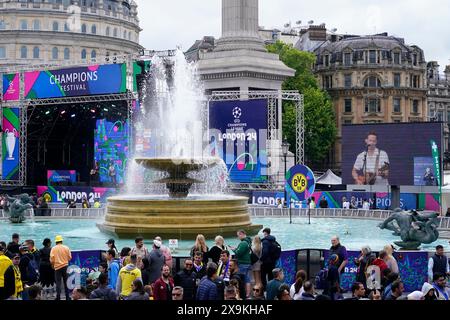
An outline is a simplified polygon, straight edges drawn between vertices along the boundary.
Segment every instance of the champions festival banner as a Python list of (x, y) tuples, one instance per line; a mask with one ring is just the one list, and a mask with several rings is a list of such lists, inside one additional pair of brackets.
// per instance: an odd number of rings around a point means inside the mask
[[(346, 197), (348, 201), (352, 201), (358, 208), (362, 208), (362, 203), (364, 199), (368, 199), (372, 206), (375, 198), (375, 204), (377, 209), (388, 209), (391, 204), (390, 194), (386, 193), (354, 192), (319, 192), (313, 192), (317, 205), (323, 196), (327, 200), (329, 208), (342, 208), (342, 198)], [(400, 205), (403, 210), (410, 210), (414, 209), (423, 210), (439, 211), (439, 194), (418, 194), (402, 193), (400, 196)], [(284, 197), (284, 192), (254, 191), (251, 198), (251, 203), (254, 205), (271, 206), (277, 207), (279, 198), (282, 201)], [(293, 201), (293, 207), (298, 208), (308, 208), (306, 201), (301, 202)], [(292, 200), (288, 198), (288, 206)]]
[(20, 98), (20, 91), (19, 87), (20, 79), (19, 73), (14, 73), (16, 74), (4, 74), (3, 77), (3, 101), (18, 101)]
[(3, 116), (2, 125), (3, 129), (2, 140), (2, 180), (18, 180), (19, 176), (19, 169), (20, 163), (19, 159), (20, 139), (20, 108), (3, 108)]
[(210, 134), (210, 156), (220, 156), (227, 166), (231, 182), (242, 183), (261, 183), (267, 181), (267, 139), (268, 117), (268, 109), (267, 100), (259, 99), (260, 100), (236, 101), (221, 101), (211, 102), (209, 110)]
[(126, 92), (126, 64), (111, 64), (107, 65), (97, 65), (86, 67), (80, 67), (65, 69), (25, 72), (25, 99), (32, 99), (55, 98), (104, 94), (113, 94)]
[(48, 185), (50, 185), (53, 183), (68, 182), (75, 183), (76, 181), (76, 170), (48, 170), (47, 173), (47, 177)]
[(84, 196), (88, 201), (92, 203), (96, 198), (100, 199), (100, 202), (105, 202), (109, 196), (115, 195), (117, 190), (112, 188), (90, 187), (76, 187), (54, 186), (37, 186), (37, 193), (39, 197), (44, 197), (48, 202), (61, 203), (65, 203), (70, 199), (80, 203)]

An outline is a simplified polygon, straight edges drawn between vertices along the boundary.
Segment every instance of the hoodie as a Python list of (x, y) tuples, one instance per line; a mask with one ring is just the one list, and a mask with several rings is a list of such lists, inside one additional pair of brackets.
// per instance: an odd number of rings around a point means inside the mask
[(149, 254), (147, 257), (149, 264), (148, 270), (149, 272), (149, 283), (153, 283), (161, 277), (161, 269), (162, 267), (165, 263), (165, 257), (161, 250), (158, 248), (154, 248)]
[(276, 261), (272, 261), (274, 260), (271, 256), (271, 247), (276, 240), (277, 239), (273, 236), (270, 235), (265, 237), (262, 240), (262, 252), (260, 260), (264, 264), (270, 265), (271, 264), (275, 265)]
[[(431, 298), (427, 298), (427, 296), (430, 290), (434, 290), (434, 287), (430, 284), (431, 283), (425, 282), (422, 287), (422, 290), (421, 290), (425, 298), (425, 299), (429, 299)], [(436, 295), (434, 293), (434, 299), (433, 298), (433, 297), (430, 299), (434, 300), (435, 300), (436, 299)]]
[(120, 295), (125, 297), (130, 295), (132, 291), (132, 284), (134, 280), (138, 279), (142, 280), (141, 273), (141, 272), (136, 266), (132, 264), (128, 264), (120, 270), (119, 275), (117, 280), (116, 291)]
[(238, 265), (251, 265), (251, 261), (250, 254), (251, 256), (250, 250), (252, 241), (250, 237), (248, 237), (248, 236), (241, 240), (235, 251), (235, 254), (238, 261)]

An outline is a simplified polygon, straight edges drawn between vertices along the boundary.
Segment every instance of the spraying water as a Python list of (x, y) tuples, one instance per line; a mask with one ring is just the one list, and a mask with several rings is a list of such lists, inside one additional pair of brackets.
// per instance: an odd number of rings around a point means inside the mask
[[(143, 88), (144, 95), (141, 108), (136, 125), (136, 133), (142, 140), (149, 139), (149, 151), (142, 145), (137, 147), (132, 157), (172, 158), (170, 159), (200, 158), (208, 155), (208, 137), (206, 133), (206, 127), (208, 114), (204, 88), (198, 73), (196, 64), (187, 62), (182, 51), (177, 49), (174, 57), (168, 58), (163, 58), (156, 56), (152, 59), (152, 68)], [(160, 183), (148, 183), (148, 181), (154, 181), (167, 178), (167, 174), (159, 171), (145, 170), (133, 160), (129, 162), (126, 190), (126, 194), (163, 194), (167, 193), (165, 185)], [(199, 172), (188, 173), (190, 178), (205, 181), (205, 184), (194, 184), (192, 191), (199, 194), (210, 193), (221, 193), (226, 190), (228, 178), (226, 165), (223, 163), (215, 167)]]

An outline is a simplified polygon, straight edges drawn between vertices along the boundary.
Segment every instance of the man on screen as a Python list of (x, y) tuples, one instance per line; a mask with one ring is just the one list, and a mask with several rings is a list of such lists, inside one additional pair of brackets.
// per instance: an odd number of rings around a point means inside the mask
[(357, 185), (388, 185), (389, 169), (390, 165), (388, 156), (386, 152), (377, 148), (377, 134), (374, 132), (369, 132), (365, 140), (366, 150), (359, 154), (356, 159), (352, 172), (353, 179)]
[(435, 177), (430, 167), (427, 167), (426, 170), (425, 175), (424, 173), (423, 179), (425, 183), (426, 186), (434, 186), (435, 184)]

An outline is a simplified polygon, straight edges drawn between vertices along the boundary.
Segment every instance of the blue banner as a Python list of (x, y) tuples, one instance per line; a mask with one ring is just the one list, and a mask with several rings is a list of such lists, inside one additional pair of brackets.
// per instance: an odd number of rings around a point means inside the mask
[(74, 170), (48, 170), (47, 172), (48, 184), (50, 185), (53, 183), (59, 183), (63, 182), (74, 183), (76, 182), (76, 171)]
[(260, 100), (238, 101), (229, 101), (211, 102), (209, 110), (210, 134), (210, 156), (220, 156), (227, 166), (231, 182), (242, 183), (261, 183), (267, 181), (267, 141), (268, 111), (267, 100), (261, 99)]
[(101, 261), (102, 255), (102, 251), (95, 250), (95, 251), (72, 251), (72, 259), (69, 264), (67, 271), (68, 275), (67, 283), (68, 283), (69, 290), (73, 290), (74, 288), (82, 286), (86, 286), (86, 281), (89, 275), (94, 272), (97, 272)]

